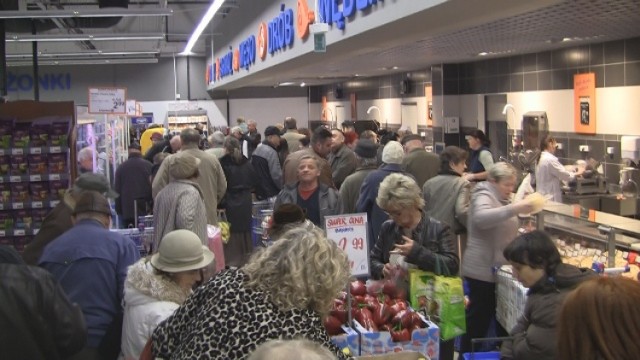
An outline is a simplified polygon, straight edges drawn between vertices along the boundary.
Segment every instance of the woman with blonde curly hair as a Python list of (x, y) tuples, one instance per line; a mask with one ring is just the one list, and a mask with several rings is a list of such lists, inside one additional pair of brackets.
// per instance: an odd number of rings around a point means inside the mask
[(223, 271), (197, 290), (174, 314), (157, 328), (152, 337), (152, 350), (155, 357), (165, 359), (244, 359), (261, 344), (274, 339), (306, 338), (327, 347), (340, 359), (346, 358), (331, 341), (322, 324), (322, 319), (328, 312), (334, 299), (349, 280), (349, 269), (346, 255), (334, 242), (327, 240), (321, 231), (296, 228), (287, 232), (271, 246), (255, 253), (243, 268)]

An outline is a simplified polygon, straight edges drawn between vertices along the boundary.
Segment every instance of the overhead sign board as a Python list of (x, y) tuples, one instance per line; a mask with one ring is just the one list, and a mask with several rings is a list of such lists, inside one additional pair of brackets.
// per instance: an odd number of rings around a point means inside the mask
[(126, 115), (126, 88), (113, 88), (105, 87), (103, 88), (89, 88), (88, 101), (88, 112), (91, 114), (105, 114)]

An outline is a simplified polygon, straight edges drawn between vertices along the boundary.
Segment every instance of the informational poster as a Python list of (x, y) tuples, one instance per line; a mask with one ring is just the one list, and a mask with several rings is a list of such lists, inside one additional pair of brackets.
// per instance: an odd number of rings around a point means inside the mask
[(574, 74), (574, 128), (576, 133), (589, 134), (596, 134), (596, 112), (595, 89), (596, 84), (595, 73)]
[(127, 101), (126, 99), (126, 110), (127, 116), (136, 116), (137, 114), (136, 110), (137, 108), (136, 104), (137, 104), (136, 100), (132, 99), (128, 99)]
[(367, 237), (367, 213), (359, 213), (357, 214), (350, 214), (325, 217), (325, 228), (329, 239), (333, 241), (343, 250), (347, 253), (351, 270), (352, 276), (365, 276), (369, 275), (369, 253)]
[(113, 88), (105, 87), (103, 88), (89, 88), (88, 95), (88, 106), (90, 114), (105, 114), (126, 115), (126, 88)]

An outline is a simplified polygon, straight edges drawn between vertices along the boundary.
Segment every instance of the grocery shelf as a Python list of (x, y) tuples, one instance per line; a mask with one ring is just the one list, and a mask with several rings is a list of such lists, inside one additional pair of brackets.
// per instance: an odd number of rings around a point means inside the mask
[(14, 202), (0, 202), (0, 210), (11, 210), (30, 209), (53, 208), (59, 204), (60, 200), (47, 200), (43, 201), (36, 201)]
[(5, 237), (31, 236), (36, 235), (39, 231), (39, 229), (9, 229), (5, 230), (0, 230), (0, 238)]
[(9, 175), (4, 175), (0, 176), (0, 183), (9, 183), (32, 182), (48, 181), (67, 180), (69, 179), (69, 173), (54, 173), (52, 174), (37, 174)]
[(0, 156), (7, 155), (25, 155), (44, 154), (48, 154), (67, 153), (70, 148), (67, 146), (46, 146), (44, 147), (26, 147), (8, 148), (4, 149), (0, 148)]

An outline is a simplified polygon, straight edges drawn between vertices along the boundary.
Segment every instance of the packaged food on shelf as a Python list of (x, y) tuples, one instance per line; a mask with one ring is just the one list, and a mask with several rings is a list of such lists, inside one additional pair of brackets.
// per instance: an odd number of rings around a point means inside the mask
[(3, 155), (5, 156), (0, 156), (0, 176), (9, 175), (11, 166), (10, 156)]
[(66, 191), (68, 187), (68, 180), (53, 180), (48, 183), (49, 184), (50, 200), (62, 200)]
[(51, 146), (64, 146), (68, 145), (68, 140), (69, 126), (68, 122), (53, 122), (51, 127), (51, 131), (50, 142)]
[(27, 156), (29, 173), (31, 175), (38, 174), (43, 175), (48, 173), (48, 159), (46, 155), (38, 154), (31, 154)]
[(24, 250), (25, 246), (29, 244), (33, 240), (33, 236), (18, 236), (13, 238), (13, 241), (15, 249), (19, 252), (25, 251)]
[(30, 193), (30, 197), (31, 201), (45, 201), (49, 199), (49, 195), (50, 193), (49, 188), (49, 184), (46, 182), (29, 182)]
[(49, 145), (49, 135), (51, 131), (51, 125), (47, 124), (39, 123), (34, 123), (29, 129), (30, 142), (30, 146), (35, 147), (41, 147)]
[(12, 136), (12, 146), (16, 148), (23, 148), (29, 145), (30, 142), (29, 129), (32, 125), (29, 123), (18, 123), (14, 125)]
[(11, 183), (11, 202), (22, 202), (29, 201), (29, 182), (18, 182), (16, 183)]
[(13, 229), (13, 225), (14, 221), (12, 213), (8, 211), (0, 211), (0, 230), (6, 231), (7, 230)]
[(44, 219), (47, 215), (50, 210), (50, 209), (41, 208), (39, 209), (32, 209), (31, 212), (32, 220), (34, 229), (40, 229), (42, 225)]
[(8, 183), (0, 183), (0, 203), (7, 203), (11, 201), (11, 185)]
[(11, 165), (11, 170), (10, 174), (13, 175), (23, 175), (27, 174), (28, 170), (28, 161), (26, 156), (24, 155), (12, 155), (10, 159)]
[(14, 222), (14, 229), (17, 229), (29, 231), (32, 230), (33, 221), (30, 209), (21, 209), (17, 210), (14, 210), (13, 214)]
[(0, 120), (0, 149), (7, 149), (11, 147), (12, 143), (12, 139), (13, 121), (4, 119)]
[(68, 172), (67, 154), (63, 153), (53, 153), (48, 155), (48, 163), (49, 173), (57, 174), (66, 173)]

